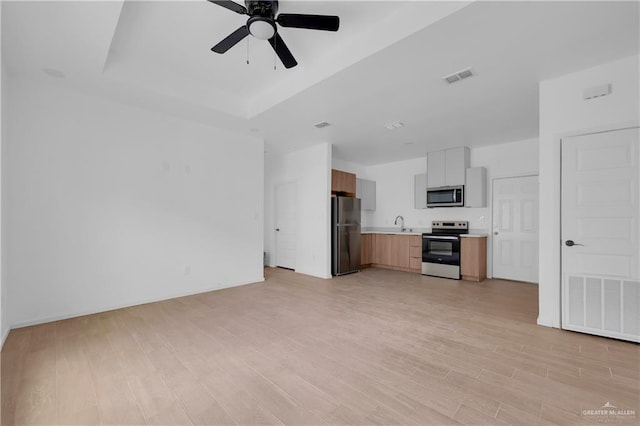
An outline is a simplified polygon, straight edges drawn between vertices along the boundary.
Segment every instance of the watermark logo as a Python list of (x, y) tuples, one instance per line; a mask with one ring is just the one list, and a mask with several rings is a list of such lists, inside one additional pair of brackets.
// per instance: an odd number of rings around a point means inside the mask
[(636, 418), (636, 411), (631, 409), (625, 409), (617, 406), (613, 403), (608, 401), (598, 409), (582, 409), (582, 416), (598, 421), (605, 422), (611, 422), (629, 420)]

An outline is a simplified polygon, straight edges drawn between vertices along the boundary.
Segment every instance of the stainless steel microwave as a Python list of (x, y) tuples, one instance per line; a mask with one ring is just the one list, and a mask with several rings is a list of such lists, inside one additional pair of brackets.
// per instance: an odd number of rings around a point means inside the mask
[(427, 189), (427, 208), (440, 207), (460, 207), (464, 206), (464, 186), (460, 185), (461, 186), (453, 186), (430, 188)]

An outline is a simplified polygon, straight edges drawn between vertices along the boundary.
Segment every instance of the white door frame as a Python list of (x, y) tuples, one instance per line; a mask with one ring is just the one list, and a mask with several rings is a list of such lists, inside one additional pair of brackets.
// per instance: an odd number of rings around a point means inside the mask
[[(493, 278), (493, 269), (495, 261), (493, 257), (493, 226), (494, 198), (494, 192), (493, 190), (495, 181), (498, 180), (518, 178), (535, 177), (539, 177), (539, 173), (530, 172), (530, 173), (521, 174), (513, 175), (506, 175), (494, 177), (491, 178), (491, 184), (490, 188), (491, 194), (491, 202), (489, 208), (489, 228), (488, 230), (489, 236), (488, 240), (489, 246), (487, 250), (491, 257), (491, 261), (490, 265), (491, 269), (490, 274), (488, 274), (489, 278)], [(524, 283), (537, 285), (537, 283), (528, 283), (524, 282)], [(541, 194), (538, 194), (539, 199)], [(538, 236), (539, 238), (539, 231)]]

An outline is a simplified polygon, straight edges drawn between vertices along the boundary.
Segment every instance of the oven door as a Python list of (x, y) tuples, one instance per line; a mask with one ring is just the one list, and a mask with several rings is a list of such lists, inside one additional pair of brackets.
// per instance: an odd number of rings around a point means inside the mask
[(460, 237), (458, 236), (431, 235), (423, 234), (422, 239), (422, 262), (434, 263), (460, 266)]

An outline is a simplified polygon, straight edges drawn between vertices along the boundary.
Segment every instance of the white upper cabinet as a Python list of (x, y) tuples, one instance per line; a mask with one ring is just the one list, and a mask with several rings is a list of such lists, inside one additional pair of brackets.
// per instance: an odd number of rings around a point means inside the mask
[(427, 156), (427, 183), (428, 187), (437, 187), (446, 186), (445, 181), (445, 150), (441, 151), (429, 152)]
[(466, 172), (466, 181), (464, 194), (465, 202), (465, 207), (487, 207), (487, 169), (484, 167), (475, 167), (473, 168), (468, 168)]
[(426, 195), (427, 187), (427, 173), (422, 174), (414, 175), (414, 209), (427, 209), (427, 199)]
[(361, 199), (361, 210), (365, 210), (372, 211), (376, 209), (376, 183), (377, 182), (358, 178), (356, 180), (356, 197)]
[(470, 164), (470, 149), (467, 147), (459, 147), (457, 148), (427, 153), (427, 185), (431, 188), (436, 187), (465, 185), (466, 171)]

